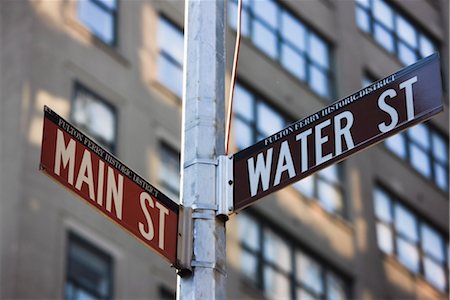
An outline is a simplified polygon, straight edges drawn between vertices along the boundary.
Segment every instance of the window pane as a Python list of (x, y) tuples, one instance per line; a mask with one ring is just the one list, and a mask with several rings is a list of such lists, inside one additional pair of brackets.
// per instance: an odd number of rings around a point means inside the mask
[(305, 61), (303, 56), (298, 53), (298, 52), (293, 50), (289, 45), (283, 44), (282, 46), (282, 50), (281, 63), (285, 69), (286, 69), (295, 76), (300, 79), (303, 80), (305, 79)]
[(391, 8), (382, 0), (374, 0), (373, 3), (373, 9), (374, 17), (379, 21), (390, 29), (393, 29), (393, 12)]
[(343, 203), (342, 196), (340, 192), (337, 188), (330, 184), (324, 181), (319, 179), (318, 182), (318, 195), (319, 201), (322, 207), (329, 212), (333, 212), (342, 213), (343, 209)]
[(288, 13), (284, 11), (282, 14), (282, 36), (296, 47), (301, 50), (305, 50), (305, 36), (306, 34), (304, 26), (297, 20)]
[(234, 94), (234, 104), (233, 108), (234, 112), (235, 113), (239, 114), (239, 116), (246, 120), (251, 121), (254, 119), (253, 114), (254, 101), (253, 96), (252, 94), (239, 84), (236, 84)]
[(183, 35), (181, 31), (176, 27), (172, 24), (166, 20), (160, 17), (158, 27), (158, 41), (159, 49), (164, 51), (166, 53), (179, 64), (182, 65), (183, 63), (183, 55), (184, 50), (183, 39)]
[(406, 144), (405, 137), (404, 133), (399, 133), (386, 139), (385, 142), (386, 147), (398, 156), (403, 159), (406, 158)]
[(403, 264), (410, 270), (415, 273), (417, 273), (419, 269), (419, 257), (418, 250), (415, 246), (404, 240), (400, 238), (397, 238), (397, 242), (398, 250), (399, 261)]
[(160, 157), (161, 161), (160, 166), (160, 172), (159, 177), (162, 184), (165, 190), (177, 199), (179, 195), (180, 173), (180, 156), (178, 152), (169, 146), (164, 143), (160, 144)]
[(359, 28), (365, 32), (369, 32), (370, 30), (370, 21), (368, 13), (365, 10), (358, 7), (356, 10), (356, 21), (358, 25)]
[(101, 144), (107, 148), (112, 150), (116, 135), (116, 115), (114, 109), (92, 93), (82, 87), (76, 86), (75, 97), (73, 107), (72, 117), (75, 124), (83, 129)]
[(413, 241), (418, 241), (417, 230), (417, 222), (415, 216), (407, 209), (400, 204), (396, 203), (395, 208), (395, 224), (397, 231)]
[(307, 291), (305, 289), (299, 288), (297, 290), (297, 298), (301, 300), (316, 300), (317, 298), (312, 295)]
[(431, 166), (430, 157), (427, 155), (428, 154), (416, 146), (415, 145), (411, 145), (410, 150), (411, 158), (411, 163), (414, 168), (422, 174), (427, 177), (431, 177)]
[(435, 133), (433, 135), (432, 133), (433, 155), (434, 155), (436, 159), (443, 163), (447, 163), (448, 161), (448, 146), (447, 144), (442, 137)]
[(356, 2), (360, 5), (364, 7), (369, 8), (369, 0), (356, 0)]
[(397, 31), (399, 36), (406, 42), (411, 46), (415, 48), (417, 47), (417, 37), (416, 32), (413, 26), (407, 21), (403, 18), (399, 16), (398, 15), (396, 19), (397, 21)]
[(445, 271), (444, 270), (443, 265), (438, 264), (428, 258), (424, 258), (424, 265), (425, 277), (427, 281), (428, 281), (437, 288), (441, 290), (441, 291), (445, 291), (446, 287)]
[(336, 183), (336, 185), (339, 181), (338, 170), (338, 165), (332, 165), (318, 172), (318, 174), (321, 178), (325, 178), (326, 179), (332, 183)]
[(393, 252), (393, 238), (391, 229), (389, 227), (382, 223), (377, 223), (377, 238), (379, 249), (388, 254), (392, 254)]
[(442, 190), (447, 191), (448, 191), (448, 171), (441, 165), (437, 163), (435, 163), (435, 181), (436, 183)]
[(391, 201), (388, 195), (379, 189), (376, 189), (374, 194), (375, 204), (375, 213), (377, 217), (381, 220), (385, 222), (392, 223), (391, 205)]
[(179, 66), (174, 64), (170, 59), (163, 55), (160, 54), (158, 64), (158, 78), (160, 82), (173, 92), (179, 97), (182, 97), (182, 70)]
[(111, 14), (103, 10), (91, 0), (86, 0), (84, 1), (78, 1), (78, 15), (81, 21), (100, 38), (100, 39), (109, 44), (113, 43), (114, 35), (114, 20)]
[(271, 58), (275, 59), (277, 55), (276, 41), (276, 37), (274, 33), (265, 27), (260, 23), (255, 21), (253, 24), (253, 32), (252, 39), (254, 44)]
[(318, 295), (322, 295), (324, 290), (322, 275), (322, 269), (319, 264), (318, 264), (308, 256), (300, 252), (296, 252), (296, 264), (297, 270), (296, 279), (301, 282), (312, 290)]
[(258, 230), (258, 225), (255, 220), (241, 213), (238, 217), (238, 223), (239, 229), (238, 233), (239, 239), (242, 243), (251, 249), (257, 251), (260, 247), (260, 240)]
[(72, 294), (77, 299), (110, 298), (112, 279), (111, 275), (112, 269), (112, 261), (110, 256), (102, 252), (86, 242), (77, 237), (70, 235), (69, 237), (68, 252), (68, 262), (66, 288), (66, 292)]
[(444, 242), (442, 237), (435, 230), (428, 226), (423, 223), (421, 227), (422, 238), (421, 245), (422, 243), (422, 248), (426, 255), (432, 256), (432, 257), (440, 262), (444, 263), (445, 258), (444, 249)]
[(404, 65), (408, 65), (412, 64), (417, 61), (416, 53), (408, 46), (407, 47), (405, 43), (399, 42), (398, 45), (398, 56), (400, 60)]
[(320, 70), (316, 67), (312, 65), (310, 65), (310, 85), (312, 89), (320, 95), (324, 97), (328, 97), (328, 84), (326, 75)]
[(270, 262), (280, 267), (284, 271), (289, 272), (291, 269), (291, 262), (290, 258), (291, 258), (290, 250), (288, 246), (285, 241), (284, 241), (278, 236), (270, 230), (266, 229), (264, 231), (264, 249), (263, 254), (265, 259)]
[(253, 2), (253, 6), (254, 12), (256, 16), (262, 19), (273, 28), (277, 28), (277, 15), (278, 7), (273, 1), (269, 0), (259, 0)]
[(412, 127), (407, 131), (409, 136), (412, 141), (421, 146), (425, 149), (429, 149), (430, 145), (429, 144), (429, 130), (426, 125), (422, 124), (415, 125), (417, 126)]
[(293, 186), (305, 196), (311, 198), (314, 196), (314, 175), (311, 175), (293, 184)]
[(105, 5), (110, 9), (112, 9), (116, 8), (116, 0), (98, 0), (101, 2)]
[(276, 112), (263, 102), (259, 102), (257, 106), (257, 110), (258, 130), (266, 136), (270, 135), (284, 128), (285, 123), (282, 117)]
[(326, 275), (327, 281), (327, 300), (343, 300), (347, 298), (346, 296), (344, 283), (337, 277), (330, 273), (327, 273), (327, 277)]
[(244, 276), (245, 276), (250, 280), (256, 283), (257, 277), (257, 256), (243, 249), (241, 251), (241, 260), (240, 262), (241, 270)]
[(374, 36), (376, 41), (381, 44), (384, 48), (390, 52), (394, 52), (394, 39), (391, 33), (387, 31), (379, 25), (375, 23), (374, 28)]
[(424, 36), (422, 34), (419, 38), (420, 42), (420, 52), (422, 56), (422, 57), (426, 57), (434, 53), (435, 51), (435, 49), (432, 42), (427, 38)]
[(237, 118), (233, 121), (233, 130), (234, 140), (236, 145), (238, 149), (243, 149), (253, 144), (253, 135), (251, 127), (246, 123)]
[(270, 267), (265, 267), (263, 272), (264, 282), (264, 289), (267, 295), (268, 295), (273, 299), (286, 299), (286, 300), (290, 299), (290, 286), (289, 279), (280, 273), (276, 271)]
[(309, 55), (310, 55), (312, 60), (319, 64), (321, 66), (327, 69), (329, 66), (329, 60), (327, 47), (324, 41), (319, 37), (312, 33), (310, 33), (309, 38), (310, 47), (309, 51)]

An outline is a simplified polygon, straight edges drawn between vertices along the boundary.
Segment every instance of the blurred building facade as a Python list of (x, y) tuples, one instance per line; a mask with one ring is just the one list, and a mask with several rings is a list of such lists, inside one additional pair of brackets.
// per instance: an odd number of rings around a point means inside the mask
[[(246, 0), (243, 7), (241, 48), (235, 98), (231, 153), (238, 151), (279, 130), (290, 122), (312, 114), (327, 105), (436, 51), (440, 52), (444, 91), (444, 112), (428, 121), (263, 199), (238, 215), (232, 216), (227, 226), (228, 297), (235, 299), (449, 299), (449, 126), (448, 99), (449, 2), (445, 0), (272, 1)], [(7, 1), (0, 1), (1, 26), (0, 173), (0, 299), (40, 298), (45, 299), (143, 298), (158, 299), (174, 298), (176, 286), (176, 273), (162, 259), (63, 188), (38, 171), (44, 104), (49, 106), (111, 151), (130, 167), (176, 200), (179, 189), (184, 2), (180, 1), (130, 1), (108, 0), (58, 1)], [(227, 4), (227, 83), (234, 46), (237, 1), (229, 0)]]

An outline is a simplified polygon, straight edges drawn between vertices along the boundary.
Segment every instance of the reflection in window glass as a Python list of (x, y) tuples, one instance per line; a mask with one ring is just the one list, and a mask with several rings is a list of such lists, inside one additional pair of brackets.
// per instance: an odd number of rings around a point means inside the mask
[(306, 50), (305, 42), (306, 34), (306, 30), (304, 26), (298, 21), (288, 12), (283, 12), (282, 17), (282, 34), (285, 39), (294, 46), (301, 50)]
[(72, 114), (72, 119), (75, 125), (85, 132), (104, 147), (113, 152), (115, 151), (117, 118), (115, 108), (108, 103), (102, 98), (76, 82), (75, 87)]
[(381, 26), (376, 24), (374, 27), (374, 36), (376, 41), (380, 44), (387, 50), (390, 52), (394, 52), (394, 38), (385, 28)]
[(314, 195), (314, 190), (315, 180), (313, 175), (309, 176), (308, 176), (299, 181), (294, 183), (293, 186), (304, 195), (307, 197), (312, 198)]
[(282, 54), (281, 64), (289, 71), (295, 76), (300, 79), (304, 80), (306, 75), (306, 69), (305, 71), (306, 64), (303, 56), (299, 55), (298, 52), (294, 51), (291, 47), (287, 45), (283, 45), (282, 50), (281, 48)]
[(259, 23), (255, 23), (253, 27), (253, 33), (252, 40), (255, 45), (267, 55), (273, 59), (277, 56), (277, 48), (276, 43), (277, 43), (275, 34), (265, 26)]
[(414, 28), (408, 21), (403, 18), (399, 16), (399, 17), (396, 18), (397, 24), (397, 29), (399, 34), (401, 38), (411, 46), (413, 47), (417, 47), (417, 39), (416, 32)]
[(288, 246), (283, 240), (270, 230), (264, 230), (264, 243), (263, 254), (267, 261), (279, 266), (282, 270), (288, 272), (291, 270), (290, 251)]
[(327, 285), (328, 283), (327, 295), (326, 299), (329, 300), (342, 300), (347, 299), (347, 296), (345, 290), (345, 285), (340, 278), (331, 273), (327, 273)]
[(403, 133), (400, 133), (393, 136), (392, 136), (385, 140), (385, 146), (394, 153), (401, 158), (405, 158), (407, 157), (406, 148), (406, 142), (405, 137)]
[(428, 157), (426, 152), (422, 150), (418, 147), (414, 145), (411, 145), (410, 149), (411, 161), (412, 166), (420, 173), (427, 177), (431, 177), (431, 166), (429, 157)]
[(374, 17), (389, 29), (393, 29), (393, 13), (391, 9), (384, 1), (380, 0), (373, 0), (373, 11)]
[[(375, 213), (377, 220), (376, 228), (378, 245), (380, 250), (387, 254), (393, 254), (409, 270), (414, 273), (419, 273), (423, 275), (428, 282), (439, 290), (444, 291), (448, 288), (446, 271), (448, 258), (447, 259), (444, 246), (449, 244), (444, 235), (439, 232), (408, 209), (399, 203), (399, 201), (385, 190), (379, 187), (374, 190), (374, 199)], [(389, 212), (394, 211), (393, 217)]]
[(114, 0), (105, 1), (87, 0), (78, 1), (78, 17), (82, 23), (88, 27), (96, 36), (108, 45), (116, 45), (116, 30), (117, 14), (116, 1)]
[(288, 278), (270, 267), (265, 267), (263, 272), (264, 280), (264, 291), (273, 299), (290, 299), (290, 286), (289, 288), (290, 283)]
[(259, 132), (262, 133), (265, 138), (270, 135), (283, 129), (285, 125), (285, 122), (281, 115), (277, 113), (266, 104), (264, 102), (260, 102), (257, 106), (257, 117), (259, 121), (258, 126)]

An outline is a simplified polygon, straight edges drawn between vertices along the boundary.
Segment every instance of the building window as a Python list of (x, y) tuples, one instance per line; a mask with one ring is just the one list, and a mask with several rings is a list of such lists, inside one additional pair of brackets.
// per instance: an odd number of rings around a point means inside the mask
[(238, 231), (241, 250), (241, 271), (246, 280), (264, 292), (269, 299), (348, 299), (348, 285), (344, 279), (338, 275), (325, 264), (319, 261), (292, 243), (292, 239), (285, 239), (277, 232), (266, 226), (266, 222), (247, 214), (238, 214)]
[[(445, 192), (449, 192), (449, 145), (448, 138), (426, 123), (422, 123), (412, 127), (385, 140), (384, 144), (386, 148), (400, 158), (406, 161), (418, 172), (436, 184), (439, 188)], [(366, 76), (363, 80), (363, 86), (369, 86), (373, 81), (371, 76)]]
[[(279, 63), (291, 74), (295, 77), (307, 83), (312, 90), (322, 97), (330, 99), (333, 96), (331, 92), (331, 82), (332, 74), (331, 70), (330, 47), (327, 42), (302, 22), (295, 16), (275, 1), (269, 0), (248, 0), (243, 2), (241, 24), (241, 34), (251, 40), (254, 45), (266, 55)], [(236, 29), (237, 19), (237, 0), (230, 0), (228, 9), (229, 23), (231, 28)]]
[(73, 233), (69, 233), (67, 253), (67, 265), (65, 286), (64, 291), (66, 300), (93, 299), (112, 299), (112, 283), (113, 262), (112, 257)]
[(448, 182), (449, 180), (449, 165), (448, 160), (449, 156), (448, 139), (428, 125), (421, 123), (413, 127), (386, 140), (384, 144), (389, 150), (400, 158), (407, 161), (415, 170), (436, 184), (443, 191), (448, 192), (449, 188)]
[(432, 285), (436, 288), (442, 291), (448, 290), (448, 272), (447, 268), (448, 260), (447, 253), (448, 241), (445, 237), (449, 234), (444, 235), (430, 225), (405, 206), (394, 196), (381, 187), (377, 187), (374, 192), (374, 199), (375, 213), (377, 220), (376, 226), (378, 245), (381, 251), (389, 255), (394, 255), (407, 269), (416, 274), (421, 274)]
[[(269, 105), (265, 100), (253, 93), (238, 82), (235, 87), (233, 113), (234, 111), (233, 130), (235, 143), (239, 150), (250, 146), (258, 141), (271, 135), (283, 129), (292, 120), (289, 120)], [(334, 164), (294, 184), (293, 185), (296, 189), (309, 198), (318, 200), (322, 207), (329, 212), (343, 216), (345, 215), (343, 188), (341, 180), (341, 164)]]
[(436, 51), (436, 47), (432, 39), (413, 24), (405, 17), (401, 14), (392, 6), (384, 0), (356, 0), (356, 20), (359, 28), (363, 31), (371, 35), (375, 40), (379, 44), (389, 52), (395, 54), (404, 65), (409, 65), (420, 59), (430, 55)]
[(342, 171), (342, 164), (334, 164), (326, 168), (297, 182), (293, 184), (294, 188), (301, 192), (305, 196), (312, 199), (317, 199), (322, 208), (328, 212), (334, 214), (344, 217), (346, 217), (345, 203), (343, 194), (342, 177), (341, 173)]
[(173, 199), (179, 199), (180, 183), (180, 156), (179, 152), (175, 150), (171, 147), (164, 143), (160, 143), (160, 168), (159, 177), (160, 183), (165, 192)]
[(166, 19), (161, 17), (158, 24), (158, 43), (159, 49), (158, 68), (157, 75), (160, 82), (171, 91), (181, 98), (182, 96), (183, 59), (184, 43), (184, 38), (182, 30)]
[(73, 122), (78, 128), (86, 133), (103, 146), (114, 153), (116, 148), (117, 114), (115, 108), (106, 101), (103, 98), (92, 92), (77, 82), (75, 85), (73, 102), (72, 117)]
[(108, 45), (116, 45), (117, 41), (117, 0), (78, 0), (78, 16), (82, 23), (86, 26), (100, 39)]

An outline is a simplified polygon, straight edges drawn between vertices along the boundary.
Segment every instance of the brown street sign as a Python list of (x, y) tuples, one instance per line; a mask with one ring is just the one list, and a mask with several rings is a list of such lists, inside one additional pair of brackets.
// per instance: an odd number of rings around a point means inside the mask
[(234, 175), (233, 194), (235, 211), (242, 209), (257, 200), (271, 193), (310, 175), (355, 153), (379, 142), (407, 128), (424, 121), (443, 110), (442, 101), (442, 93), (439, 58), (436, 53), (418, 62), (364, 88), (353, 94), (338, 101), (311, 115), (288, 126), (284, 129), (239, 152), (234, 155), (233, 171)]
[(44, 122), (42, 148), (40, 164), (41, 170), (77, 195), (90, 205), (162, 256), (166, 258), (172, 265), (176, 263), (177, 236), (179, 209), (178, 205), (167, 197), (122, 163), (115, 157), (103, 148), (94, 142), (49, 108), (44, 106)]

